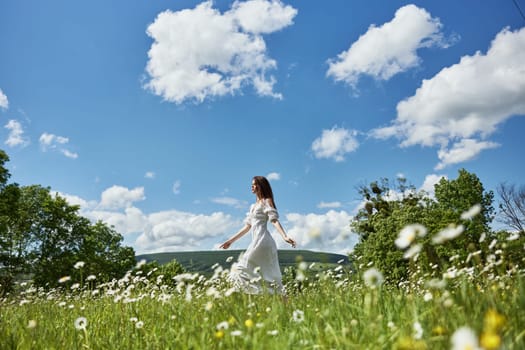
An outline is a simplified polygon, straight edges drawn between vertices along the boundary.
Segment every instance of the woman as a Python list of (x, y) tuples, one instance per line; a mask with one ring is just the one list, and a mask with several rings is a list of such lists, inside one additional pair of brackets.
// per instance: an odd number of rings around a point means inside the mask
[(267, 179), (262, 176), (255, 176), (252, 180), (251, 190), (256, 196), (256, 202), (252, 204), (249, 212), (244, 222), (245, 226), (219, 247), (227, 249), (237, 240), (252, 229), (252, 241), (237, 263), (232, 264), (229, 278), (235, 288), (250, 294), (257, 294), (267, 291), (271, 293), (284, 293), (282, 282), (282, 277), (279, 264), (276, 244), (267, 228), (267, 222), (270, 221), (285, 241), (295, 247), (297, 242), (288, 236), (279, 221), (271, 187)]

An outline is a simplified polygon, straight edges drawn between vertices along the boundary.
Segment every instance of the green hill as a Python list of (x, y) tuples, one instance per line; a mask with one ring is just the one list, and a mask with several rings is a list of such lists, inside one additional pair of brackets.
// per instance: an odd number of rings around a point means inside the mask
[[(218, 264), (225, 268), (229, 268), (232, 263), (236, 261), (243, 250), (219, 250), (215, 251), (202, 251), (180, 252), (170, 252), (146, 254), (136, 256), (136, 260), (157, 261), (160, 265), (168, 263), (174, 259), (178, 262), (189, 272), (199, 272), (203, 274), (208, 274), (212, 272), (212, 266)], [(309, 263), (317, 262), (320, 268), (325, 267), (329, 267), (339, 263), (345, 265), (350, 264), (348, 256), (337, 254), (304, 250), (279, 250), (278, 252), (281, 269), (296, 265), (300, 260)], [(232, 261), (227, 262), (229, 257), (233, 257)]]

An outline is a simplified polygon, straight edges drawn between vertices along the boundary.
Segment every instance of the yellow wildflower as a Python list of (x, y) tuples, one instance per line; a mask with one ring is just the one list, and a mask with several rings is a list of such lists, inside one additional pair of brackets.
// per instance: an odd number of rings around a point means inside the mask
[(432, 333), (439, 336), (446, 334), (446, 331), (444, 327), (438, 325), (432, 329)]
[(246, 324), (244, 325), (248, 328), (252, 328), (254, 326), (254, 322), (250, 319), (247, 319), (244, 324)]
[(480, 341), (480, 345), (486, 350), (495, 350), (500, 348), (501, 344), (501, 339), (499, 335), (495, 333), (488, 331), (490, 332), (484, 332), (481, 334)]
[(224, 336), (224, 331), (220, 330), (219, 330), (215, 332), (215, 338), (218, 339), (222, 339)]
[(499, 314), (496, 310), (492, 309), (489, 309), (485, 315), (484, 320), (484, 328), (485, 332), (491, 333), (497, 333), (503, 326), (505, 322), (505, 319), (503, 315)]

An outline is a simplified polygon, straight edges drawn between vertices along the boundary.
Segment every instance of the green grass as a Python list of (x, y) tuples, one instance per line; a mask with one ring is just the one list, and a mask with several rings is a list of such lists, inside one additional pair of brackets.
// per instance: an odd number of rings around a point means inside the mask
[[(500, 342), (499, 349), (525, 349), (525, 282), (522, 270), (502, 271), (495, 265), (483, 273), (475, 274), (470, 269), (458, 269), (457, 277), (446, 280), (446, 286), (431, 287), (427, 276), (418, 276), (396, 288), (383, 286), (370, 287), (362, 281), (361, 275), (344, 269), (332, 269), (302, 283), (300, 290), (298, 281), (289, 281), (287, 302), (279, 296), (266, 295), (252, 296), (230, 292), (224, 281), (225, 272), (218, 268), (214, 278), (209, 278), (186, 275), (187, 279), (177, 284), (161, 279), (150, 281), (137, 270), (131, 272), (121, 280), (95, 286), (86, 284), (71, 291), (71, 283), (62, 290), (43, 291), (22, 285), (21, 294), (0, 300), (0, 349), (364, 349), (450, 349), (452, 334), (465, 325), (475, 333), (477, 339), (490, 333)], [(487, 318), (492, 312), (501, 321), (490, 329)], [(86, 329), (75, 329), (75, 321), (84, 316), (87, 321)], [(413, 328), (420, 324), (419, 333)]]

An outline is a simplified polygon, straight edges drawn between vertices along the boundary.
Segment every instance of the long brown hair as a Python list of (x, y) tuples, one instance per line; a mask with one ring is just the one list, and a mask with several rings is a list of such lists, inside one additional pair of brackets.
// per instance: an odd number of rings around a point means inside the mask
[(255, 190), (257, 197), (264, 199), (270, 199), (270, 205), (274, 208), (276, 208), (272, 189), (270, 184), (268, 180), (263, 176), (254, 176), (253, 179), (256, 185), (256, 189)]

